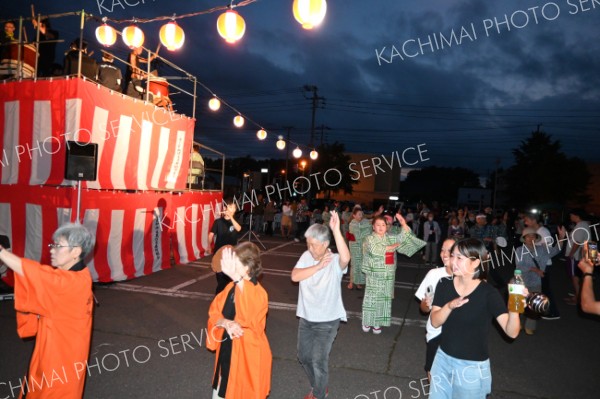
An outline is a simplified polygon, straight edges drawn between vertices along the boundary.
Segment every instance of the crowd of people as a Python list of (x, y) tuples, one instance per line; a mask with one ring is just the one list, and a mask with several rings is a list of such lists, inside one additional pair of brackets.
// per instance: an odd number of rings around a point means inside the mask
[[(547, 278), (556, 256), (563, 255), (574, 279), (582, 280), (566, 303), (580, 303), (583, 311), (600, 315), (600, 302), (595, 299), (593, 283), (595, 265), (600, 264), (596, 248), (588, 249), (589, 240), (597, 240), (595, 226), (581, 209), (569, 210), (570, 226), (558, 226), (554, 236), (538, 214), (517, 214), (513, 221), (505, 215), (495, 222), (491, 212), (473, 213), (467, 209), (438, 213), (423, 206), (415, 212), (379, 209), (369, 213), (359, 205), (332, 203), (319, 212), (310, 209), (305, 199), (295, 204), (285, 201), (280, 208), (273, 203), (263, 203), (261, 233), (274, 234), (271, 217), (281, 212), (282, 237), (306, 240), (306, 249), (291, 272), (291, 280), (299, 285), (297, 313), (298, 321), (297, 356), (311, 387), (304, 399), (322, 399), (328, 396), (329, 356), (340, 326), (347, 318), (342, 298), (342, 289), (364, 289), (362, 312), (362, 331), (378, 335), (390, 324), (398, 254), (421, 257), (424, 266), (437, 266), (437, 254), (443, 266), (429, 270), (415, 294), (421, 311), (429, 316), (426, 327), (425, 370), (430, 380), (430, 398), (485, 398), (491, 391), (492, 375), (488, 346), (490, 327), (496, 322), (500, 332), (514, 340), (524, 325), (525, 334), (534, 335), (538, 315), (528, 311), (522, 315), (506, 305), (506, 282), (491, 278), (494, 269), (493, 254), (514, 246), (514, 264), (506, 269), (521, 271), (526, 288), (525, 293), (542, 291), (553, 299)], [(269, 296), (260, 283), (262, 265), (260, 249), (252, 242), (237, 243), (244, 224), (244, 211), (238, 211), (235, 201), (227, 200), (221, 217), (215, 220), (209, 237), (210, 249), (206, 254), (221, 252), (216, 295), (209, 309), (208, 326), (212, 339), (206, 343), (216, 354), (212, 384), (213, 398), (267, 398), (271, 388), (272, 356), (266, 330)], [(19, 335), (23, 337), (38, 336), (27, 378), (39, 379), (46, 369), (57, 368), (66, 363), (84, 363), (89, 354), (94, 301), (90, 274), (85, 264), (85, 256), (93, 250), (93, 237), (82, 225), (68, 223), (57, 230), (50, 245), (51, 267), (16, 256), (0, 245), (0, 262), (15, 272), (15, 305)], [(76, 368), (66, 384), (56, 385), (61, 397), (81, 397), (86, 373), (77, 373)], [(351, 283), (345, 287), (340, 283), (350, 267), (353, 271)], [(556, 307), (543, 317), (553, 321), (560, 317)], [(297, 223), (283, 223), (283, 215)]]

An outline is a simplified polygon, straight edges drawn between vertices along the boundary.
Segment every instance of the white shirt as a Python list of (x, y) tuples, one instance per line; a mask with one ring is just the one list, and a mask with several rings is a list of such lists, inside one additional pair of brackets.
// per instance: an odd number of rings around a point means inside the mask
[[(339, 254), (333, 254), (333, 259), (327, 267), (318, 271), (310, 277), (299, 282), (299, 293), (297, 311), (296, 315), (310, 322), (325, 322), (337, 320), (347, 321), (346, 311), (343, 304), (341, 292), (341, 281), (343, 276), (349, 268), (341, 269), (339, 263)], [(316, 265), (319, 262), (313, 258), (309, 251), (305, 251), (300, 258), (295, 266), (298, 268), (305, 268)]]
[[(547, 248), (553, 245), (554, 241), (549, 230), (545, 227), (544, 226), (540, 226), (536, 231), (538, 235), (540, 235), (541, 239), (535, 242), (536, 245), (543, 245), (545, 250)], [(547, 265), (552, 265), (552, 261), (550, 257), (547, 263)]]
[(569, 234), (569, 238), (567, 246), (566, 254), (569, 255), (574, 244), (578, 244), (579, 248), (575, 252), (573, 256), (575, 260), (581, 260), (581, 246), (583, 246), (584, 242), (591, 239), (589, 224), (587, 221), (579, 221), (576, 225), (572, 232)]
[(283, 205), (282, 207), (282, 211), (283, 215), (292, 217), (291, 216), (293, 215), (293, 212), (290, 206), (286, 205)]
[[(441, 279), (447, 277), (452, 277), (446, 271), (446, 267), (441, 267), (434, 269), (430, 270), (425, 277), (419, 287), (415, 293), (415, 297), (421, 302), (425, 296), (428, 287), (430, 287), (430, 293), (434, 294), (438, 283)], [(426, 338), (427, 342), (441, 334), (442, 330), (441, 326), (436, 328), (432, 326), (431, 322), (431, 318), (429, 315), (426, 325)]]

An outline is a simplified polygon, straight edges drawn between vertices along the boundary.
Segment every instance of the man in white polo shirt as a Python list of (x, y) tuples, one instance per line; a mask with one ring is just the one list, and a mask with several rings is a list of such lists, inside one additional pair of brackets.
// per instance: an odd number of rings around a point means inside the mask
[(338, 213), (332, 210), (329, 225), (334, 238), (338, 253), (334, 254), (329, 248), (330, 240), (329, 228), (321, 224), (312, 224), (305, 234), (308, 250), (303, 253), (293, 270), (291, 277), (294, 282), (299, 282), (299, 294), (297, 312), (299, 319), (298, 342), (298, 358), (308, 377), (311, 385), (311, 390), (304, 399), (324, 399), (328, 393), (328, 363), (330, 351), (338, 330), (340, 321), (347, 321), (341, 294), (341, 281), (350, 260), (350, 252), (340, 230), (340, 221)]
[[(453, 238), (448, 238), (442, 244), (440, 257), (445, 267), (435, 268), (428, 272), (415, 293), (415, 297), (420, 301), (420, 309), (423, 313), (430, 314), (433, 299), (438, 282), (443, 278), (452, 278), (453, 275), (450, 263), (450, 256), (452, 247), (457, 240)], [(430, 372), (436, 352), (440, 344), (442, 327), (432, 327), (431, 320), (429, 316), (426, 326), (426, 339), (427, 343), (426, 360), (424, 368), (427, 373), (429, 379), (431, 380)]]

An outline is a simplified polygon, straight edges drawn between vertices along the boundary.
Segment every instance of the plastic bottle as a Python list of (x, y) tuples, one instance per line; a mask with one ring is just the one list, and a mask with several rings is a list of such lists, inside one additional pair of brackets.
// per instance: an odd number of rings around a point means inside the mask
[(525, 298), (524, 291), (525, 285), (523, 279), (521, 275), (521, 270), (515, 270), (514, 277), (510, 281), (508, 287), (509, 295), (508, 308), (509, 312), (523, 313), (525, 309), (524, 298)]

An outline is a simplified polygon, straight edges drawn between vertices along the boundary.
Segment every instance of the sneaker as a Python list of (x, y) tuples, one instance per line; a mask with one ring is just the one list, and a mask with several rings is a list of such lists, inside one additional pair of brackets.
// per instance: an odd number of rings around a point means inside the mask
[(362, 328), (363, 332), (367, 333), (370, 332), (371, 328), (370, 326), (364, 326), (363, 324)]
[(534, 335), (535, 331), (536, 330), (525, 328), (525, 332), (526, 334), (532, 336), (530, 335)]
[[(316, 398), (313, 394), (313, 390), (311, 387), (311, 391), (303, 398), (306, 399), (316, 399)], [(328, 396), (328, 388), (326, 388), (326, 391), (325, 398), (329, 397)]]
[(382, 330), (380, 327), (373, 327), (373, 331), (371, 332), (376, 335), (381, 334)]
[(545, 316), (541, 316), (542, 319), (547, 320), (556, 320), (560, 319), (560, 316), (558, 315), (549, 315)]

